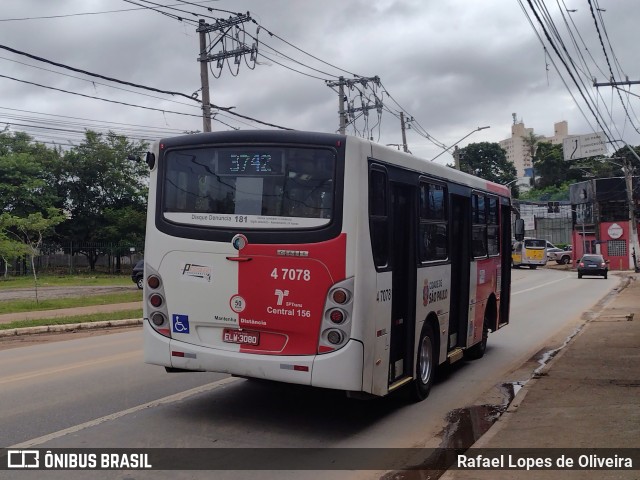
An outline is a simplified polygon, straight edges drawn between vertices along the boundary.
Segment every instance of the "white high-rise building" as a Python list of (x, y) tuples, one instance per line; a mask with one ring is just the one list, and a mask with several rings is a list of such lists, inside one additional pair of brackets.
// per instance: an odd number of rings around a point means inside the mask
[[(527, 180), (533, 176), (533, 166), (530, 152), (525, 139), (529, 138), (534, 132), (533, 128), (526, 128), (522, 121), (517, 122), (514, 115), (514, 122), (511, 128), (511, 137), (499, 142), (500, 146), (506, 151), (507, 160), (513, 163), (516, 168), (518, 178), (523, 178)], [(563, 139), (569, 136), (568, 131), (568, 123), (565, 121), (561, 121), (554, 124), (554, 135), (550, 137), (542, 136), (539, 141), (555, 144), (562, 144)]]

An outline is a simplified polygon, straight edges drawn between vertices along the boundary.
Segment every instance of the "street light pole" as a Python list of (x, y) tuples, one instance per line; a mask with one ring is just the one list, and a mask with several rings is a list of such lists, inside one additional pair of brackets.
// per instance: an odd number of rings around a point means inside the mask
[(484, 129), (487, 129), (491, 127), (489, 126), (482, 126), (484, 127), (479, 127), (475, 129), (469, 133), (453, 144), (446, 148), (442, 152), (432, 159), (430, 160), (433, 161), (440, 156), (448, 151), (462, 141), (474, 133)]

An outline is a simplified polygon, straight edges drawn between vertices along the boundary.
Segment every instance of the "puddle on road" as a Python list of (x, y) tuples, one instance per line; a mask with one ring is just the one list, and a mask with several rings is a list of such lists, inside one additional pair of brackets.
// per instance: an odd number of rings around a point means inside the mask
[(464, 452), (480, 439), (498, 419), (507, 408), (517, 393), (526, 382), (510, 382), (500, 385), (504, 398), (502, 405), (479, 405), (453, 410), (447, 416), (447, 425), (441, 434), (442, 440), (437, 450), (424, 450), (431, 454), (419, 463), (410, 466), (411, 470), (406, 470), (390, 472), (382, 476), (380, 480), (435, 480), (441, 477), (455, 460), (457, 454)]

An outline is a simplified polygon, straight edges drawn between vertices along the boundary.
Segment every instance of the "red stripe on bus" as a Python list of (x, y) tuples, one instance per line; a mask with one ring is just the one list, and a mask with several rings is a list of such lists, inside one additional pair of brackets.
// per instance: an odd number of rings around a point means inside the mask
[[(331, 240), (310, 244), (250, 244), (241, 250), (242, 255), (253, 258), (251, 262), (239, 263), (238, 294), (245, 299), (246, 307), (239, 315), (239, 327), (260, 331), (260, 344), (256, 346), (242, 345), (240, 351), (266, 354), (301, 355), (312, 355), (317, 353), (318, 343), (325, 299), (331, 285), (346, 278), (346, 233)], [(282, 255), (285, 251), (306, 252), (305, 256)]]

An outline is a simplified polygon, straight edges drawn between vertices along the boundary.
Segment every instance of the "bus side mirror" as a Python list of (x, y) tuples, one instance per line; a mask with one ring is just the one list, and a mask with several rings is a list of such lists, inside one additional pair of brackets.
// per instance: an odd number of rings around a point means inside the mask
[(514, 227), (514, 237), (517, 241), (521, 241), (524, 239), (524, 235), (525, 229), (524, 220), (520, 218), (519, 218), (515, 220)]
[(145, 160), (151, 171), (153, 169), (155, 165), (155, 156), (153, 153), (149, 152), (146, 153), (146, 158)]

